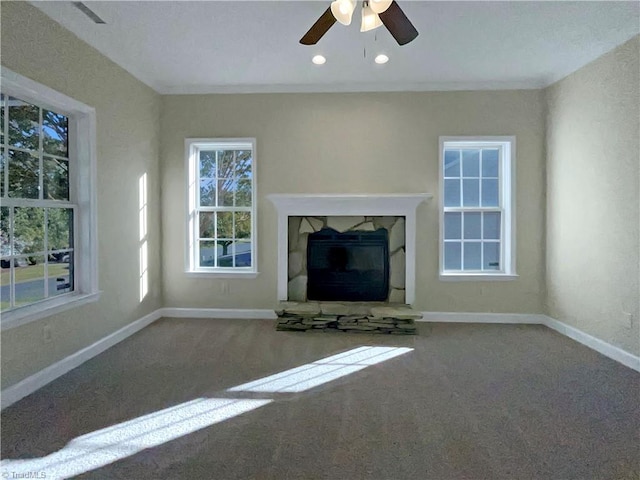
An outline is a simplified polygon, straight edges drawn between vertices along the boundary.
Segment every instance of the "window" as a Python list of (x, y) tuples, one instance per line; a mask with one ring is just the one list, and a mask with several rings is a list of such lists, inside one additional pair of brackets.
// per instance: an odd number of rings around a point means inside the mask
[(255, 139), (187, 139), (188, 205), (187, 272), (201, 274), (256, 274), (256, 226), (255, 203)]
[(0, 265), (1, 269), (0, 308), (2, 315), (2, 328), (9, 328), (97, 298), (95, 231), (95, 171), (94, 144), (95, 112), (90, 108), (46, 87), (3, 68), (0, 98)]
[(440, 238), (440, 271), (441, 279), (465, 280), (470, 279), (506, 279), (515, 277), (515, 252), (513, 224), (512, 191), (513, 159), (515, 148), (515, 137), (485, 137), (481, 138), (457, 137), (440, 138), (440, 203), (441, 207)]

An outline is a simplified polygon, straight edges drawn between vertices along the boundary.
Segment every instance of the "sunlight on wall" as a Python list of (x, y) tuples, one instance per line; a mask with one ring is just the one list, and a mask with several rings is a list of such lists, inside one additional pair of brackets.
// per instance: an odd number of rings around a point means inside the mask
[(370, 366), (409, 352), (413, 350), (412, 348), (390, 347), (375, 347), (368, 346), (358, 348), (299, 367), (229, 389), (233, 392), (241, 391), (258, 392), (301, 392), (358, 371)]
[(139, 282), (140, 286), (139, 290), (141, 303), (148, 293), (148, 254), (147, 231), (148, 226), (147, 209), (147, 175), (145, 172), (139, 179), (139, 239), (141, 243), (139, 251), (139, 262), (140, 266), (139, 273)]
[[(213, 398), (209, 399), (202, 398), (191, 401), (78, 437), (74, 439), (62, 449), (45, 457), (25, 460), (3, 460), (0, 464), (3, 478), (31, 478), (64, 479), (96, 469), (132, 455), (145, 449), (154, 447), (270, 403), (273, 400), (246, 400)], [(45, 473), (46, 477), (28, 477), (31, 472)]]
[[(43, 457), (23, 460), (1, 460), (0, 469), (2, 478), (31, 478), (66, 479), (104, 466), (133, 455), (143, 450), (154, 447), (271, 403), (272, 399), (248, 399), (201, 398), (149, 414), (75, 438), (59, 451)], [(413, 348), (363, 346), (258, 380), (228, 389), (232, 392), (301, 392), (409, 352)], [(47, 476), (32, 476), (40, 473)]]

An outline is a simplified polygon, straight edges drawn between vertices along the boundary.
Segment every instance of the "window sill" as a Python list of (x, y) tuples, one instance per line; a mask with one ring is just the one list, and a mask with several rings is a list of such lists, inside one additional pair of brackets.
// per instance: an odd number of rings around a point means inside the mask
[(489, 274), (481, 273), (483, 274), (463, 273), (441, 273), (439, 276), (439, 280), (448, 282), (465, 281), (510, 281), (515, 280), (520, 276), (516, 274), (505, 274), (501, 273), (495, 274)]
[(250, 279), (257, 278), (260, 272), (244, 272), (222, 271), (218, 272), (210, 271), (185, 271), (185, 276), (189, 278), (235, 278)]
[(43, 318), (75, 308), (99, 300), (101, 292), (86, 294), (72, 294), (59, 297), (48, 301), (27, 306), (2, 314), (0, 325), (2, 331), (7, 330), (24, 325)]

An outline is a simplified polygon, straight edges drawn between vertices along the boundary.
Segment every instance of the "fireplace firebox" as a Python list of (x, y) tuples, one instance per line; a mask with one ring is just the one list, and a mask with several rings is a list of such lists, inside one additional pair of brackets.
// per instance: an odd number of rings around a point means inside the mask
[(307, 267), (308, 273), (307, 298), (311, 300), (326, 301), (386, 301), (389, 293), (389, 243), (387, 230), (382, 228), (374, 231), (352, 231), (341, 233), (330, 228), (325, 228), (309, 235), (307, 249)]

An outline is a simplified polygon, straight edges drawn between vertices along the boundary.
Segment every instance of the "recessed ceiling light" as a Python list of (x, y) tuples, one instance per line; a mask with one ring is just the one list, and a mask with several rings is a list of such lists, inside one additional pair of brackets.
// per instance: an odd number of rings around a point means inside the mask
[(384, 64), (388, 62), (389, 61), (389, 57), (388, 56), (383, 54), (380, 54), (375, 57), (375, 63), (380, 64)]
[(320, 55), (316, 55), (312, 58), (312, 62), (317, 65), (321, 65), (325, 63), (326, 63), (326, 59), (324, 56)]

